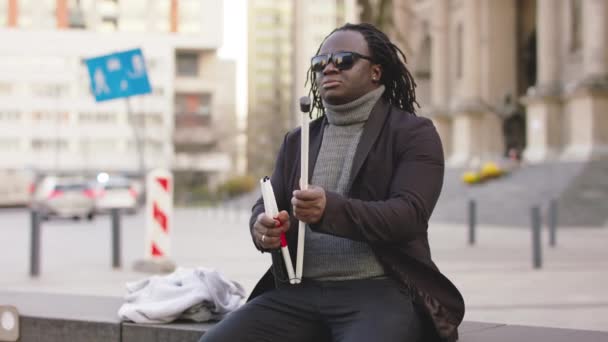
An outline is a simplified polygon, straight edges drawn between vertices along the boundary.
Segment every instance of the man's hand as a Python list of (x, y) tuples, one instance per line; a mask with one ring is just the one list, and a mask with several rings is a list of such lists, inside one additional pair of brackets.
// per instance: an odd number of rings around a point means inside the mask
[(326, 197), (324, 189), (318, 186), (309, 185), (308, 190), (296, 190), (293, 192), (293, 196), (291, 200), (293, 207), (294, 216), (301, 221), (310, 224), (316, 223), (320, 221), (324, 213), (326, 205)]
[(281, 211), (276, 220), (268, 216), (264, 212), (258, 215), (253, 227), (253, 232), (258, 246), (262, 249), (276, 249), (280, 248), (280, 234), (289, 230), (289, 214), (285, 211)]

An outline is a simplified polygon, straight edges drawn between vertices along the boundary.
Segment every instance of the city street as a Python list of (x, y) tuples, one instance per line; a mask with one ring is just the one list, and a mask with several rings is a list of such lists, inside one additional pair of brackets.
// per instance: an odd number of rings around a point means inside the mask
[[(532, 269), (531, 234), (528, 229), (480, 226), (477, 236), (477, 246), (467, 246), (467, 231), (465, 226), (432, 223), (430, 230), (431, 245), (435, 262), (463, 293), (467, 306), (466, 320), (598, 330), (608, 330), (608, 249), (608, 230), (571, 228), (558, 231), (557, 246), (551, 249), (547, 243), (547, 234), (543, 235), (543, 269), (537, 270)], [(123, 296), (125, 282), (143, 278), (149, 275), (132, 271), (132, 264), (143, 257), (144, 221), (143, 210), (133, 216), (124, 216), (122, 221), (123, 267), (119, 270), (112, 270), (111, 263), (110, 219), (106, 216), (96, 218), (93, 222), (64, 220), (44, 222), (41, 229), (41, 275), (36, 279), (29, 278), (30, 229), (28, 212), (24, 209), (2, 209), (0, 213), (0, 291), (9, 290), (116, 296)], [(247, 216), (246, 210), (206, 209), (177, 209), (174, 214), (175, 224), (173, 230), (172, 260), (181, 266), (215, 268), (231, 279), (240, 282), (249, 292), (269, 264), (269, 256), (258, 252), (252, 247), (246, 224)]]

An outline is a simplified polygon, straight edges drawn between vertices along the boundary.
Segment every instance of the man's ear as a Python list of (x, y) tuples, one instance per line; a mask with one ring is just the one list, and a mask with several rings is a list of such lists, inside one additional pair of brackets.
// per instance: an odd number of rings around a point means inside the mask
[(372, 80), (374, 80), (376, 82), (380, 82), (380, 81), (382, 77), (382, 68), (380, 64), (376, 64), (372, 65)]

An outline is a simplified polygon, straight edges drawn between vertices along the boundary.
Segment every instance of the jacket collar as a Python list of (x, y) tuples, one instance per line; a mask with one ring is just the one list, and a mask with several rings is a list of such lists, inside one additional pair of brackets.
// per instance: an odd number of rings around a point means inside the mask
[[(353, 182), (360, 170), (367, 156), (378, 137), (381, 131), (390, 109), (390, 104), (381, 97), (372, 109), (368, 120), (365, 125), (358, 145), (356, 150), (351, 169), (351, 174), (347, 188), (349, 192)], [(327, 118), (324, 116), (321, 121), (320, 129), (316, 130), (310, 130), (309, 163), (309, 183), (312, 176), (321, 145), (325, 128), (328, 124)]]
[(368, 120), (365, 125), (358, 145), (355, 154), (348, 185), (347, 186), (348, 192), (352, 187), (353, 183), (357, 176), (373, 145), (379, 136), (390, 109), (390, 104), (385, 100), (382, 97), (373, 107)]

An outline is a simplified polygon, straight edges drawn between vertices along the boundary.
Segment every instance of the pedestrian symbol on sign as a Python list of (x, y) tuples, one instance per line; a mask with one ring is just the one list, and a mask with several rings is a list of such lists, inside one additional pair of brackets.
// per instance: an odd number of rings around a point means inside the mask
[(145, 65), (141, 55), (133, 55), (132, 58), (131, 63), (133, 71), (129, 71), (128, 74), (130, 77), (135, 78), (141, 77), (146, 75)]
[(95, 96), (101, 95), (104, 94), (109, 94), (110, 90), (106, 82), (105, 76), (103, 72), (100, 68), (95, 69), (94, 78), (94, 90)]
[(121, 52), (88, 59), (86, 61), (91, 83), (91, 89), (96, 101), (102, 101), (130, 96), (151, 93), (151, 88), (148, 79), (145, 63), (141, 49), (134, 49)]

